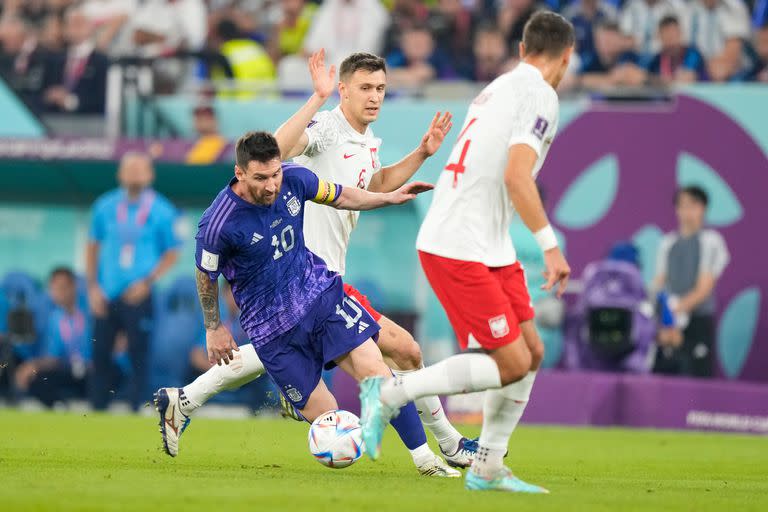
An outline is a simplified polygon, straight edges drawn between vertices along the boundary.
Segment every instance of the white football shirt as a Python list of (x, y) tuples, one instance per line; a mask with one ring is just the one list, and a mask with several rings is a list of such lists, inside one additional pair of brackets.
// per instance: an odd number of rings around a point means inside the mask
[[(378, 152), (382, 139), (377, 139), (369, 125), (364, 135), (357, 132), (346, 119), (340, 108), (318, 113), (305, 131), (309, 140), (303, 154), (295, 158), (296, 162), (315, 172), (321, 179), (348, 187), (367, 188), (373, 175), (381, 169)], [(359, 212), (339, 210), (330, 207), (307, 202), (305, 208), (304, 235), (306, 246), (325, 261), (329, 269), (345, 275), (345, 258), (351, 233), (357, 223)]]
[(535, 178), (544, 162), (558, 125), (558, 96), (534, 66), (521, 62), (515, 69), (499, 77), (486, 87), (470, 106), (460, 134), (447, 163), (437, 182), (432, 203), (419, 232), (416, 249), (439, 256), (466, 261), (480, 262), (490, 267), (506, 266), (516, 262), (516, 254), (510, 235), (510, 225), (515, 213), (504, 182), (509, 147), (523, 143), (534, 149), (538, 157), (532, 173)]

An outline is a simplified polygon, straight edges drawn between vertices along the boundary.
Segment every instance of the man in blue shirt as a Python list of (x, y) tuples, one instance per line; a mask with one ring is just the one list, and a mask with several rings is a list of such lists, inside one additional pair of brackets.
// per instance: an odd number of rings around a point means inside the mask
[(16, 387), (21, 391), (27, 391), (48, 407), (68, 396), (86, 396), (86, 380), (91, 359), (91, 349), (90, 324), (87, 312), (82, 310), (77, 304), (76, 283), (75, 274), (68, 268), (61, 267), (52, 271), (49, 280), (49, 293), (55, 306), (48, 319), (44, 340), (44, 352), (41, 357), (32, 359), (20, 365), (15, 374)]
[[(337, 366), (358, 380), (371, 375), (392, 375), (373, 340), (378, 334), (380, 327), (359, 303), (345, 294), (340, 276), (328, 270), (324, 261), (306, 248), (303, 235), (304, 203), (308, 201), (348, 210), (366, 210), (409, 201), (418, 193), (432, 189), (431, 185), (415, 182), (388, 193), (372, 193), (362, 189), (325, 182), (305, 167), (280, 161), (280, 150), (274, 136), (263, 132), (250, 132), (237, 141), (235, 176), (205, 212), (199, 224), (196, 253), (198, 293), (203, 311), (209, 360), (218, 364), (229, 364), (239, 347), (220, 317), (217, 280), (221, 273), (230, 284), (236, 304), (241, 311), (240, 322), (262, 363), (282, 393), (309, 422), (325, 412), (337, 408), (335, 399), (320, 378), (322, 370)], [(175, 444), (188, 421), (177, 404), (185, 400), (184, 396), (168, 396), (180, 392), (174, 388), (161, 388), (156, 399), (166, 451), (174, 456), (178, 446), (168, 446), (169, 436)]]
[(108, 379), (116, 333), (124, 331), (128, 340), (128, 349), (133, 369), (129, 398), (135, 411), (142, 402), (142, 395), (146, 388), (150, 331), (152, 327), (152, 284), (169, 270), (177, 260), (177, 249), (180, 244), (173, 230), (178, 213), (168, 200), (151, 188), (154, 176), (151, 162), (147, 155), (131, 153), (122, 158), (118, 175), (120, 187), (101, 196), (93, 206), (91, 231), (86, 257), (89, 302), (94, 318), (94, 376), (92, 380), (91, 397), (93, 407), (98, 410), (106, 409), (110, 397)]
[(672, 16), (666, 16), (659, 23), (659, 37), (662, 46), (661, 50), (649, 63), (647, 67), (649, 72), (664, 85), (687, 83), (705, 80), (707, 76), (706, 71), (706, 63), (700, 52), (694, 46), (686, 46), (683, 41), (682, 32), (678, 18)]

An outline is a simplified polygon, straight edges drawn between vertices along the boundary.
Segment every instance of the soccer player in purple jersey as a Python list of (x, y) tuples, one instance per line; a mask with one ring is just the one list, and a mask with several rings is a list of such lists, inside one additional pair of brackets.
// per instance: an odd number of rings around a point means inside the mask
[[(328, 270), (324, 262), (305, 247), (303, 232), (305, 200), (341, 209), (364, 210), (405, 203), (433, 186), (414, 181), (388, 193), (376, 193), (323, 181), (303, 166), (281, 162), (278, 144), (272, 135), (262, 132), (250, 132), (237, 142), (235, 176), (205, 212), (198, 226), (196, 254), (196, 281), (206, 329), (206, 341), (211, 362), (229, 364), (238, 348), (231, 334), (219, 319), (218, 277), (221, 273), (229, 283), (241, 313), (241, 323), (265, 368), (285, 396), (309, 422), (338, 405), (321, 380), (321, 369), (338, 366), (358, 381), (368, 376), (391, 376), (374, 341), (380, 328), (367, 311), (355, 300), (346, 295), (339, 275)], [(168, 446), (168, 436), (176, 440), (188, 423), (172, 393), (179, 393), (176, 388), (162, 388), (156, 398), (166, 450), (171, 455), (178, 447)]]

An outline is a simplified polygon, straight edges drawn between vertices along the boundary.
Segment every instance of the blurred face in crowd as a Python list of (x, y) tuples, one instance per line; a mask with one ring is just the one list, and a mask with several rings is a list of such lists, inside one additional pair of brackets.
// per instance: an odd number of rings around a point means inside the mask
[(706, 8), (711, 10), (716, 8), (721, 0), (700, 0), (701, 2)]
[(600, 27), (595, 31), (595, 47), (600, 60), (604, 63), (613, 63), (618, 57), (621, 51), (622, 45), (622, 41), (621, 34), (612, 28)]
[(22, 20), (14, 17), (4, 20), (0, 25), (0, 42), (2, 45), (3, 51), (8, 54), (15, 54), (20, 51), (27, 37), (26, 27)]
[(463, 9), (462, 5), (461, 0), (439, 0), (438, 5), (438, 9), (443, 13), (450, 16), (457, 16)]
[(757, 54), (764, 62), (768, 62), (768, 26), (757, 31), (755, 35), (754, 47)]
[(676, 209), (680, 230), (687, 233), (693, 233), (701, 229), (704, 223), (706, 208), (704, 204), (691, 195), (686, 193), (681, 193), (677, 200)]
[(217, 120), (213, 109), (209, 107), (198, 107), (194, 113), (194, 126), (196, 133), (200, 136), (216, 135), (219, 133)]
[(55, 304), (65, 309), (71, 309), (76, 304), (76, 285), (72, 277), (63, 272), (59, 273), (57, 272), (49, 279), (49, 295)]
[(40, 44), (51, 49), (59, 49), (64, 46), (64, 37), (63, 24), (59, 16), (53, 15), (48, 15), (43, 24), (40, 34)]
[(377, 119), (385, 96), (386, 88), (386, 74), (384, 70), (370, 71), (360, 69), (341, 79), (339, 93), (343, 100), (342, 106), (345, 114), (353, 125), (366, 126)]
[(426, 62), (432, 54), (434, 50), (434, 41), (431, 34), (428, 30), (419, 29), (405, 31), (402, 35), (401, 44), (401, 48), (409, 64), (422, 62)]
[(129, 195), (136, 196), (152, 184), (154, 177), (154, 172), (150, 158), (146, 155), (140, 154), (128, 154), (122, 159), (118, 174), (118, 180), (121, 186), (128, 191)]
[(281, 3), (284, 16), (288, 18), (297, 18), (300, 14), (304, 7), (304, 0), (282, 0)]
[(238, 165), (235, 166), (235, 174), (239, 182), (238, 193), (243, 192), (246, 200), (259, 205), (267, 206), (274, 203), (280, 191), (283, 177), (281, 162), (279, 158), (275, 158), (266, 162), (261, 162), (253, 160), (249, 161), (247, 167), (243, 168)]
[(680, 28), (678, 24), (669, 23), (660, 28), (659, 33), (659, 38), (662, 46), (662, 50), (666, 52), (676, 52), (682, 48), (682, 37)]
[(93, 31), (92, 22), (82, 11), (74, 10), (68, 12), (65, 21), (65, 25), (64, 29), (67, 42), (72, 45), (77, 45), (87, 41), (91, 38)]
[(497, 31), (479, 31), (476, 36), (473, 48), (477, 66), (483, 70), (487, 70), (500, 67), (503, 63), (506, 57), (506, 44), (502, 34)]

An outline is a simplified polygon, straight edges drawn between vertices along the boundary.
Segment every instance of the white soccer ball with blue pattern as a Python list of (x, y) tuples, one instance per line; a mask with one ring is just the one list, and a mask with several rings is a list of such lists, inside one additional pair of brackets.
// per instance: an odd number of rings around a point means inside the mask
[(351, 465), (361, 457), (363, 450), (362, 436), (359, 418), (353, 413), (342, 410), (333, 410), (325, 413), (317, 418), (310, 427), (308, 435), (309, 450), (318, 462), (327, 467), (337, 469), (345, 468)]

